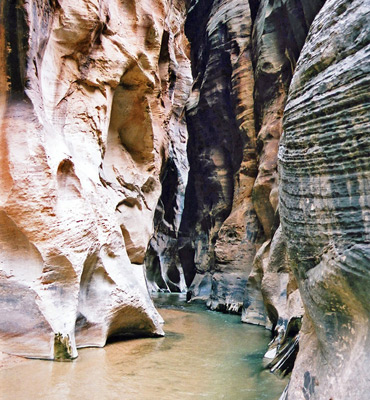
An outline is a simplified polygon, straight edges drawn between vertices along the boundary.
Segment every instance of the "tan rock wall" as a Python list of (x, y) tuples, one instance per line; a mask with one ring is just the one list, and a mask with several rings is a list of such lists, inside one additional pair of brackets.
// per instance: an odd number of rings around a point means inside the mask
[[(116, 334), (162, 334), (161, 320), (148, 295), (142, 264), (148, 242), (153, 232), (154, 211), (161, 192), (160, 173), (169, 151), (170, 131), (167, 126), (173, 112), (172, 98), (178, 94), (164, 89), (167, 78), (161, 70), (160, 59), (165, 29), (174, 37), (178, 22), (167, 20), (171, 3), (167, 1), (122, 2), (118, 1), (55, 1), (30, 0), (25, 3), (26, 24), (29, 28), (29, 47), (25, 80), (28, 99), (17, 96), (14, 89), (6, 108), (2, 126), (2, 163), (10, 167), (1, 174), (1, 297), (2, 301), (1, 314), (2, 340), (7, 351), (15, 354), (45, 358), (72, 358), (77, 355), (76, 346), (103, 346), (108, 336)], [(179, 42), (177, 51), (185, 51), (186, 43)]]
[[(296, 296), (297, 292), (287, 290), (287, 287), (297, 287), (294, 276), (290, 273), (290, 261), (285, 250), (284, 238), (279, 227), (279, 215), (278, 192), (279, 181), (277, 167), (278, 148), (282, 131), (282, 120), (289, 87), (295, 69), (296, 63), (313, 19), (324, 3), (324, 0), (317, 0), (310, 2), (284, 0), (279, 2), (263, 1), (259, 3), (254, 22), (252, 38), (252, 48), (255, 83), (254, 93), (256, 126), (257, 130), (256, 149), (258, 160), (258, 172), (252, 191), (253, 205), (263, 229), (263, 237), (265, 241), (254, 262), (254, 266), (247, 285), (242, 320), (246, 322), (269, 325), (268, 318), (277, 331), (286, 331), (290, 318), (296, 318), (299, 305), (292, 314), (288, 308), (290, 293)], [(277, 231), (279, 236), (274, 237)]]

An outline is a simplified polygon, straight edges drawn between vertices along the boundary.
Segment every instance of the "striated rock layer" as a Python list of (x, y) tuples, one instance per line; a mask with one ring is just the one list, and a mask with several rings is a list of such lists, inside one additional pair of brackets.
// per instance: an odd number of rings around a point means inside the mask
[(297, 332), (303, 312), (302, 303), (295, 278), (291, 271), (290, 262), (286, 249), (286, 240), (279, 227), (278, 181), (277, 165), (278, 147), (282, 131), (283, 113), (290, 83), (295, 70), (296, 63), (312, 22), (314, 18), (324, 3), (324, 0), (317, 0), (309, 2), (288, 0), (271, 2), (264, 0), (259, 3), (254, 22), (252, 41), (252, 49), (255, 80), (254, 94), (257, 137), (258, 172), (252, 194), (253, 204), (263, 229), (265, 243), (259, 249), (255, 259), (253, 268), (248, 280), (242, 316), (242, 321), (274, 328), (275, 340), (272, 344), (269, 357), (276, 352), (276, 347), (292, 339)]
[(301, 332), (300, 348), (285, 399), (364, 399), (368, 397), (369, 381), (370, 310), (369, 306), (370, 266), (370, 145), (369, 141), (370, 89), (370, 3), (366, 0), (328, 0), (314, 21), (302, 52), (292, 81), (284, 118), (284, 134), (279, 151), (281, 179), (280, 194), (281, 223), (292, 268), (297, 280), (306, 312)]
[(259, 225), (252, 204), (251, 193), (256, 173), (255, 140), (253, 105), (253, 75), (251, 55), (251, 17), (248, 3), (231, 0), (192, 1), (186, 23), (186, 32), (191, 44), (191, 55), (194, 83), (187, 107), (186, 119), (189, 133), (188, 152), (190, 169), (188, 186), (186, 191), (185, 206), (180, 228), (179, 241), (179, 253), (184, 270), (191, 280), (195, 275), (191, 290), (194, 297), (209, 299), (208, 305), (213, 309), (228, 310), (237, 312), (241, 310), (245, 284), (252, 265), (259, 233)]
[[(186, 22), (186, 31), (192, 46), (192, 64), (194, 83), (187, 109), (187, 119), (189, 134), (188, 152), (190, 165), (189, 180), (179, 238), (179, 251), (185, 273), (196, 276), (190, 289), (193, 296), (207, 300), (209, 308), (240, 313), (244, 302), (242, 321), (271, 326), (279, 326), (285, 330), (291, 318), (299, 317), (303, 313), (294, 276), (289, 271), (289, 264), (283, 251), (273, 255), (274, 266), (269, 267), (271, 240), (279, 225), (277, 161), (278, 146), (282, 130), (282, 116), (289, 86), (299, 54), (312, 21), (324, 2), (320, 0), (309, 3), (293, 1), (270, 2), (266, 1), (239, 4), (232, 1), (192, 2)], [(294, 314), (287, 310), (288, 298), (294, 292)], [(263, 279), (265, 272), (262, 263), (268, 270), (269, 279)], [(276, 291), (282, 293), (282, 297), (273, 295)], [(283, 294), (289, 285), (288, 296)], [(280, 235), (276, 241), (284, 242)]]
[(252, 41), (253, 45), (253, 60), (255, 80), (254, 98), (257, 133), (258, 172), (253, 189), (253, 204), (264, 231), (265, 238), (270, 239), (274, 232), (274, 219), (278, 204), (277, 152), (282, 129), (282, 118), (288, 90), (298, 57), (305, 41), (309, 28), (315, 16), (322, 6), (325, 0), (302, 1), (292, 0), (275, 1), (261, 0), (254, 24)]
[[(17, 1), (2, 2), (0, 40), (2, 53), (8, 45), (7, 71), (11, 94), (6, 105), (1, 130), (0, 219), (0, 290), (1, 294), (0, 323), (2, 349), (14, 354), (51, 359), (66, 359), (77, 357), (76, 347), (104, 345), (108, 337), (114, 335), (162, 335), (161, 319), (149, 298), (143, 268), (146, 247), (153, 232), (153, 217), (161, 190), (160, 173), (168, 157), (171, 132), (172, 105), (177, 96), (175, 87), (167, 90), (171, 77), (166, 74), (165, 53), (178, 52), (187, 43), (170, 41), (182, 24), (183, 12), (177, 12), (178, 23), (167, 19), (172, 1), (59, 1), (30, 0), (25, 3), (25, 12)], [(21, 96), (25, 87), (28, 98)]]

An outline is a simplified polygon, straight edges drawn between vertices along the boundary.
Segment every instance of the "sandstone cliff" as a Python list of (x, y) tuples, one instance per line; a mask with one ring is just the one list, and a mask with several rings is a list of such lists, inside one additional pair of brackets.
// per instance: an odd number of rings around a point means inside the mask
[[(190, 172), (179, 236), (179, 252), (185, 274), (196, 276), (190, 288), (193, 298), (203, 298), (212, 309), (241, 313), (243, 304), (243, 321), (286, 329), (290, 319), (299, 318), (303, 312), (296, 283), (287, 263), (282, 235), (270, 243), (279, 225), (277, 161), (278, 146), (282, 130), (282, 116), (289, 86), (299, 54), (311, 23), (324, 1), (318, 0), (310, 3), (291, 1), (236, 2), (224, 1), (193, 1), (187, 17), (186, 32), (191, 43), (191, 54), (194, 83), (187, 107), (187, 123), (189, 134), (188, 151)], [(270, 248), (278, 249), (275, 253), (270, 260)], [(289, 285), (288, 296), (284, 295)]]
[[(329, 205), (322, 206), (326, 211), (318, 216), (315, 223), (309, 219), (312, 213), (302, 214), (300, 197), (307, 197), (310, 207), (316, 191), (327, 192), (324, 198), (340, 196), (340, 187), (350, 185), (347, 191), (360, 189), (362, 195), (355, 193), (358, 203), (351, 200), (348, 207), (348, 221), (357, 218), (359, 228), (347, 239), (347, 246), (354, 246), (356, 234), (363, 246), (355, 252), (360, 267), (368, 262), (367, 211), (368, 201), (365, 197), (368, 176), (363, 177), (362, 169), (368, 172), (368, 160), (353, 162), (354, 166), (361, 163), (355, 172), (347, 172), (347, 161), (342, 161), (340, 153), (328, 139), (327, 129), (341, 128), (342, 123), (333, 111), (322, 111), (329, 122), (323, 126), (319, 122), (327, 149), (314, 139), (301, 140), (295, 132), (289, 145), (300, 150), (307, 158), (298, 153), (298, 160), (293, 160), (295, 153), (289, 150), (290, 181), (288, 183), (282, 163), (281, 207), (278, 200), (277, 156), (285, 105), (291, 80), (295, 73), (296, 64), (313, 20), (324, 4), (323, 0), (304, 2), (288, 1), (250, 1), (250, 7), (228, 1), (193, 1), (187, 18), (187, 32), (191, 45), (194, 83), (187, 109), (187, 120), (189, 135), (188, 152), (190, 169), (183, 216), (179, 236), (179, 251), (184, 271), (195, 276), (191, 289), (194, 298), (203, 298), (211, 308), (239, 312), (245, 284), (243, 321), (274, 327), (276, 336), (268, 355), (271, 369), (285, 374), (292, 368), (299, 341), (307, 342), (307, 335), (299, 333), (304, 309), (308, 310), (313, 301), (302, 283), (305, 279), (298, 271), (302, 269), (310, 251), (321, 242), (320, 258), (332, 244), (325, 227), (317, 229), (321, 216), (323, 225), (333, 226), (331, 213), (341, 220), (346, 210)], [(366, 0), (352, 5), (345, 2), (335, 5), (331, 1), (317, 18), (323, 18), (322, 26), (330, 19), (338, 22), (337, 28), (322, 37), (330, 44), (329, 38), (347, 36), (346, 40), (337, 39), (330, 54), (307, 68), (310, 79), (333, 61), (333, 51), (352, 54), (367, 46), (369, 5)], [(320, 167), (312, 167), (318, 176), (311, 194), (309, 177), (300, 179), (305, 167), (310, 175), (311, 156), (320, 151), (321, 164), (333, 156), (346, 177), (341, 184), (335, 177), (335, 187), (331, 189), (330, 177), (321, 176)], [(356, 99), (354, 107), (358, 112), (357, 102), (362, 104), (360, 115), (366, 112), (368, 101), (365, 92), (355, 96), (355, 90), (345, 83), (332, 95), (330, 91), (342, 77), (336, 70), (342, 71), (343, 65), (335, 62), (326, 79), (334, 81), (327, 87), (319, 82), (321, 94), (328, 88), (330, 96), (339, 96), (331, 102), (342, 102), (341, 96)], [(312, 393), (319, 382), (317, 376), (296, 367), (290, 392), (294, 396), (322, 398)], [(320, 133), (312, 118), (323, 119), (313, 104), (303, 121), (301, 117), (291, 117), (288, 104), (286, 121), (298, 124), (294, 132), (312, 129), (315, 139)], [(341, 301), (334, 307), (331, 293), (320, 307), (322, 314), (332, 313), (335, 321), (347, 320), (339, 310), (343, 301), (347, 306), (352, 300)], [(356, 320), (352, 342), (367, 330), (368, 316), (360, 310), (356, 313), (352, 307), (351, 318)], [(365, 134), (368, 122), (350, 114), (344, 117), (350, 125), (359, 120), (358, 135)], [(324, 41), (316, 41), (309, 35), (308, 42), (318, 55), (325, 52)], [(353, 151), (352, 158), (369, 153), (367, 139), (361, 136), (363, 142), (357, 141), (363, 152)], [(315, 331), (315, 317), (305, 316), (303, 332)], [(316, 81), (297, 85), (294, 96), (308, 91)], [(297, 248), (292, 245), (292, 236), (304, 248), (309, 248), (302, 260)], [(309, 101), (320, 104), (321, 98), (312, 95), (304, 97), (303, 111)], [(349, 139), (343, 137), (340, 147), (346, 153), (351, 152)], [(349, 337), (335, 332), (338, 349)], [(285, 184), (290, 186), (291, 199), (288, 208)], [(316, 371), (327, 371), (318, 357)], [(352, 77), (353, 65), (346, 64), (349, 81)], [(345, 236), (344, 231), (335, 224), (336, 236)], [(280, 227), (280, 206), (285, 219)], [(312, 345), (307, 345), (306, 353), (313, 351)], [(364, 88), (368, 82), (358, 78)], [(369, 72), (361, 65), (364, 77)], [(325, 326), (323, 321), (317, 321), (319, 327)], [(361, 398), (359, 389), (353, 396)], [(362, 179), (358, 186), (351, 182)], [(243, 82), (241, 91), (236, 83)], [(358, 379), (365, 380), (363, 371)], [(360, 347), (361, 357), (366, 357)], [(303, 388), (298, 395), (299, 384)], [(304, 73), (298, 70), (297, 77)], [(242, 19), (244, 24), (236, 26)]]
[(369, 213), (370, 203), (370, 145), (369, 141), (370, 81), (370, 1), (327, 0), (314, 22), (299, 59), (290, 89), (284, 116), (284, 133), (279, 152), (281, 177), (280, 196), (281, 222), (291, 267), (297, 280), (306, 312), (301, 333), (300, 348), (286, 398), (293, 399), (364, 399), (368, 397), (370, 375), (368, 370), (370, 317), (369, 301), (370, 229)]
[(148, 242), (153, 232), (153, 216), (161, 192), (160, 175), (170, 151), (171, 132), (176, 132), (177, 104), (173, 115), (173, 105), (178, 94), (167, 71), (169, 54), (186, 52), (187, 41), (173, 40), (185, 17), (183, 2), (161, 1), (62, 1), (32, 0), (24, 3), (19, 1), (2, 2), (1, 17), (2, 52), (7, 52), (10, 91), (1, 128), (1, 202), (0, 206), (1, 278), (1, 332), (2, 348), (11, 353), (35, 357), (60, 359), (77, 357), (76, 346), (103, 346), (109, 336), (117, 334), (162, 334), (161, 318), (154, 308), (148, 293), (143, 268), (143, 263)]
[(280, 358), (285, 358), (284, 351), (270, 365), (273, 370), (280, 368), (286, 373), (285, 368), (291, 368), (290, 351), (297, 352), (289, 346), (290, 342), (297, 343), (296, 335), (301, 323), (301, 318), (304, 312), (296, 280), (292, 272), (286, 248), (286, 240), (279, 227), (280, 220), (279, 215), (278, 192), (279, 181), (277, 167), (278, 147), (283, 128), (282, 124), (284, 109), (290, 83), (296, 67), (296, 63), (312, 22), (325, 1), (321, 0), (309, 2), (285, 0), (272, 2), (261, 1), (256, 14), (252, 38), (255, 81), (254, 93), (257, 136), (258, 171), (252, 194), (253, 204), (263, 229), (265, 243), (259, 248), (248, 280), (242, 317), (242, 321), (274, 327), (275, 339), (269, 352), (269, 357), (275, 355), (277, 346), (285, 345), (287, 359), (283, 362)]
[(189, 167), (186, 149), (188, 137), (187, 127), (185, 117), (185, 105), (188, 99), (192, 83), (191, 67), (189, 57), (189, 44), (186, 38), (184, 30), (185, 17), (190, 1), (180, 1), (172, 4), (166, 22), (169, 26), (166, 36), (168, 43), (164, 47), (162, 43), (161, 58), (161, 69), (163, 76), (162, 90), (168, 98), (169, 117), (167, 122), (169, 142), (168, 157), (162, 169), (161, 176), (162, 192), (155, 211), (154, 220), (155, 232), (150, 241), (145, 260), (148, 283), (152, 291), (162, 290), (176, 292), (184, 292), (190, 282), (186, 282), (184, 272), (179, 259), (178, 250), (178, 234), (184, 206), (184, 199)]

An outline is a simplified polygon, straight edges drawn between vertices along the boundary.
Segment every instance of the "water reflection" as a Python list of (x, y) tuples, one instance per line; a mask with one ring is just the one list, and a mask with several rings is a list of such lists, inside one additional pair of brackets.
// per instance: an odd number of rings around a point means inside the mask
[(281, 381), (262, 368), (261, 358), (269, 340), (269, 333), (262, 328), (241, 324), (238, 317), (207, 311), (198, 306), (181, 305), (182, 309), (174, 308), (172, 300), (168, 296), (157, 300), (161, 305), (160, 313), (166, 321), (165, 328), (167, 336), (163, 338), (150, 338), (111, 343), (102, 349), (79, 349), (79, 358), (72, 363), (61, 363), (33, 360), (1, 371), (2, 399), (47, 399), (54, 400), (77, 399), (142, 400), (207, 399), (246, 400), (277, 399), (285, 386), (286, 381)]

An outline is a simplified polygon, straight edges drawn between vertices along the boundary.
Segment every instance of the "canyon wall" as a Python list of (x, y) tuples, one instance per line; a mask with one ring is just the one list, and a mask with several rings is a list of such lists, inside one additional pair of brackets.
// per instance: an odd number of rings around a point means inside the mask
[(295, 275), (306, 311), (301, 332), (300, 348), (285, 399), (364, 399), (368, 397), (370, 377), (368, 366), (370, 356), (369, 351), (370, 310), (369, 306), (370, 266), (370, 144), (369, 140), (370, 116), (370, 1), (327, 0), (313, 24), (294, 73), (284, 114), (284, 132), (279, 151), (281, 183), (280, 188), (280, 208), (282, 231), (286, 241), (290, 265)]
[(188, 0), (126, 1), (12, 0), (0, 3), (0, 115), (1, 119), (0, 178), (0, 319), (1, 347), (10, 353), (47, 359), (69, 359), (77, 356), (77, 347), (104, 345), (112, 335), (162, 335), (161, 321), (147, 291), (188, 292), (188, 299), (205, 301), (211, 309), (242, 314), (243, 321), (272, 328), (274, 339), (267, 354), (270, 369), (284, 375), (290, 371), (297, 356), (291, 379), (281, 399), (365, 399), (369, 380), (367, 369), (370, 325), (369, 294), (369, 124), (370, 0), (272, 0)]
[(160, 71), (161, 70), (164, 77), (162, 87), (164, 97), (170, 99), (168, 106), (170, 111), (167, 123), (169, 141), (168, 156), (165, 164), (162, 168), (161, 176), (162, 192), (155, 211), (154, 220), (155, 231), (147, 250), (145, 263), (148, 283), (151, 291), (160, 291), (183, 292), (187, 290), (187, 285), (183, 269), (181, 265), (178, 253), (178, 235), (184, 204), (185, 190), (187, 185), (189, 165), (186, 151), (188, 136), (185, 114), (185, 106), (188, 99), (192, 83), (191, 67), (189, 57), (189, 44), (186, 38), (184, 30), (185, 17), (190, 1), (172, 3), (167, 19), (168, 29), (165, 37), (168, 43), (165, 47), (162, 43)]
[[(348, 358), (357, 355), (361, 361), (356, 362), (358, 388), (352, 392), (355, 398), (362, 398), (367, 375), (362, 367), (366, 362), (366, 333), (369, 325), (364, 290), (368, 276), (365, 266), (368, 262), (368, 204), (367, 189), (369, 162), (365, 155), (369, 153), (366, 131), (369, 122), (366, 116), (368, 104), (365, 60), (354, 69), (355, 60), (338, 62), (359, 51), (358, 59), (367, 60), (369, 1), (328, 3), (319, 16), (313, 30), (320, 26), (317, 36), (308, 35), (311, 23), (324, 5), (324, 0), (310, 2), (288, 1), (255, 1), (239, 4), (228, 1), (201, 2), (193, 1), (187, 18), (186, 31), (192, 46), (191, 53), (194, 84), (187, 108), (189, 172), (189, 179), (179, 237), (179, 251), (184, 271), (195, 275), (190, 289), (193, 299), (204, 299), (211, 309), (240, 312), (240, 299), (245, 300), (241, 320), (274, 328), (274, 340), (267, 355), (271, 370), (285, 374), (291, 370), (300, 343), (301, 350), (288, 393), (294, 398), (322, 398), (333, 393), (343, 398), (346, 388), (355, 389), (348, 367), (332, 373), (324, 365), (324, 358), (339, 362), (344, 353), (339, 348), (346, 346)], [(284, 110), (291, 81), (295, 77), (288, 105), (285, 127), (287, 132), (281, 148), (281, 187), (277, 169), (278, 148), (283, 129)], [(337, 270), (356, 269), (344, 278), (325, 270), (335, 255), (344, 258)], [(310, 365), (316, 347), (330, 353), (328, 345), (334, 341), (336, 349), (330, 357), (323, 354), (315, 360), (316, 366)], [(306, 270), (319, 263), (323, 264), (306, 284)], [(331, 377), (320, 389), (314, 389), (323, 373)], [(306, 40), (305, 52), (301, 57), (300, 69), (296, 72), (296, 64)], [(333, 282), (324, 285), (321, 275), (329, 274)], [(328, 68), (325, 84), (316, 77)], [(293, 115), (293, 101), (304, 116)], [(337, 176), (330, 178), (329, 171), (337, 165)], [(353, 110), (344, 100), (352, 98)], [(359, 299), (348, 293), (357, 290)], [(348, 201), (348, 206), (340, 207), (341, 201)], [(359, 81), (358, 86), (350, 84), (355, 78)], [(344, 255), (354, 245), (353, 254)], [(301, 139), (306, 129), (309, 138)], [(337, 239), (344, 249), (338, 251)], [(299, 333), (304, 312), (303, 331)], [(310, 267), (305, 266), (310, 258), (313, 263)], [(319, 154), (316, 168), (314, 154)], [(346, 384), (340, 383), (346, 373)], [(353, 282), (363, 277), (364, 283)], [(344, 110), (338, 117), (338, 107)], [(340, 138), (328, 139), (335, 134)], [(280, 227), (280, 212), (283, 219)]]
[(207, 2), (192, 1), (186, 23), (186, 33), (191, 44), (191, 57), (194, 82), (186, 110), (186, 117), (189, 135), (188, 147), (189, 169), (189, 182), (186, 190), (185, 205), (179, 233), (179, 255), (185, 272), (194, 279), (190, 288), (193, 299), (205, 299), (212, 309), (240, 312), (246, 283), (252, 264), (260, 234), (258, 221), (252, 205), (251, 193), (257, 169), (253, 100), (253, 74), (251, 54), (251, 36), (252, 22), (248, 2), (215, 0)]
[(277, 156), (282, 127), (283, 110), (296, 62), (312, 21), (325, 0), (317, 0), (309, 3), (289, 0), (283, 1), (239, 2), (222, 0), (206, 2), (193, 0), (187, 17), (186, 32), (191, 44), (191, 55), (194, 83), (188, 103), (186, 116), (189, 134), (188, 151), (190, 169), (184, 209), (179, 235), (179, 255), (185, 273), (194, 278), (190, 290), (193, 299), (204, 299), (211, 309), (242, 313), (243, 321), (286, 330), (290, 320), (301, 318), (303, 311), (297, 285), (286, 258), (284, 241), (280, 233), (273, 239), (279, 225)]
[[(274, 328), (275, 339), (269, 352), (269, 357), (275, 354), (277, 347), (286, 342), (285, 351), (290, 352), (289, 342), (297, 344), (297, 334), (304, 311), (297, 283), (290, 266), (290, 262), (286, 249), (286, 239), (279, 226), (280, 222), (278, 194), (279, 180), (277, 168), (278, 147), (283, 129), (282, 123), (285, 105), (291, 80), (295, 70), (296, 64), (313, 19), (324, 4), (324, 0), (318, 0), (310, 2), (287, 0), (283, 1), (261, 1), (256, 12), (252, 37), (252, 48), (255, 82), (254, 96), (257, 133), (257, 142), (258, 172), (252, 194), (253, 204), (263, 229), (264, 244), (259, 248), (253, 264), (253, 268), (248, 280), (245, 294), (242, 321)], [(273, 371), (276, 367), (275, 363), (283, 357), (283, 350), (279, 356), (271, 365)], [(289, 357), (278, 367), (284, 370), (286, 361), (291, 369)]]
[(66, 359), (77, 357), (77, 347), (104, 345), (108, 337), (115, 335), (162, 335), (161, 318), (154, 307), (148, 293), (143, 266), (147, 245), (153, 233), (153, 220), (161, 189), (160, 177), (171, 154), (177, 151), (177, 130), (183, 130), (178, 103), (178, 89), (168, 68), (176, 54), (186, 54), (188, 43), (179, 36), (179, 30), (184, 22), (186, 7), (182, 1), (82, 1), (14, 0), (1, 5), (0, 49), (7, 59), (7, 80), (2, 87), (8, 86), (7, 102), (2, 104), (1, 148), (0, 247), (1, 311), (0, 324), (2, 349), (13, 354), (52, 359)]

